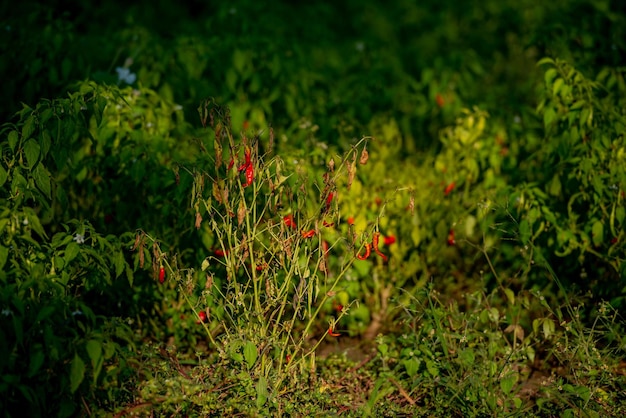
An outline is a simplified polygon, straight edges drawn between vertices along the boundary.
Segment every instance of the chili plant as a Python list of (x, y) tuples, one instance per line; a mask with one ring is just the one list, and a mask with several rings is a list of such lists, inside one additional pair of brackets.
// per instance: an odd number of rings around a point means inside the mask
[[(287, 173), (284, 159), (265, 151), (258, 136), (249, 137), (245, 132), (238, 141), (232, 132), (229, 110), (209, 99), (199, 108), (202, 124), (214, 133), (212, 148), (214, 152), (204, 164), (185, 168), (194, 179), (191, 194), (191, 207), (194, 213), (193, 223), (201, 235), (207, 254), (194, 276), (198, 282), (191, 284), (176, 272), (171, 272), (178, 278), (182, 295), (187, 300), (214, 349), (226, 360), (243, 369), (256, 383), (258, 405), (262, 407), (270, 396), (275, 396), (287, 376), (297, 377), (296, 371), (315, 365), (315, 350), (326, 337), (339, 337), (341, 333), (338, 324), (342, 317), (350, 314), (351, 304), (347, 303), (333, 315), (327, 315), (326, 307), (335, 302), (343, 280), (361, 251), (371, 245), (364, 242), (373, 232), (343, 235), (335, 226), (342, 222), (336, 202), (338, 177), (351, 177), (348, 157), (331, 157), (319, 182), (311, 180), (305, 164), (296, 165), (296, 173)], [(369, 138), (363, 138), (355, 144), (352, 151), (360, 149), (361, 161), (365, 162), (363, 149)], [(273, 143), (273, 133), (270, 129), (269, 144)], [(199, 285), (202, 289), (199, 295), (194, 291)]]

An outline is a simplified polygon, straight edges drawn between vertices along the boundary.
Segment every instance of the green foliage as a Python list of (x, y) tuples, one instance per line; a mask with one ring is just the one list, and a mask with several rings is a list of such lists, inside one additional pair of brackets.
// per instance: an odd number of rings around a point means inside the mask
[[(364, 416), (619, 415), (624, 409), (619, 361), (624, 349), (621, 309), (624, 295), (624, 77), (624, 15), (615, 1), (531, 2), (417, 2), (397, 1), (262, 5), (251, 1), (223, 4), (143, 2), (128, 6), (106, 1), (98, 7), (53, 4), (0, 6), (4, 79), (11, 80), (0, 96), (0, 198), (0, 406), (6, 415), (103, 415), (133, 413), (172, 415), (296, 415), (305, 410), (312, 414)], [(361, 359), (347, 359), (358, 344)]]
[[(559, 60), (545, 59), (539, 62), (547, 65), (545, 76), (545, 97), (538, 105), (538, 113), (543, 119), (545, 142), (532, 160), (531, 166), (535, 168), (531, 183), (522, 186), (516, 204), (521, 221), (520, 228), (522, 241), (525, 245), (530, 243), (540, 250), (539, 256), (556, 265), (552, 253), (566, 260), (557, 271), (559, 277), (588, 289), (585, 271), (593, 271), (604, 284), (593, 290), (606, 298), (623, 288), (616, 279), (625, 275), (624, 241), (622, 232), (625, 214), (623, 189), (626, 182), (624, 158), (624, 131), (626, 120), (619, 110), (623, 105), (624, 87), (620, 73), (604, 70), (595, 82), (587, 79), (567, 63)], [(606, 82), (611, 88), (605, 87), (600, 81)], [(616, 298), (615, 303), (622, 303), (621, 298)]]

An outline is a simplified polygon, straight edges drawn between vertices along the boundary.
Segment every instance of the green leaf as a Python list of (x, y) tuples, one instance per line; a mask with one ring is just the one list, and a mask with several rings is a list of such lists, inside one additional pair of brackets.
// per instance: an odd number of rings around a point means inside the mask
[(531, 231), (529, 222), (525, 219), (520, 222), (519, 227), (519, 231), (520, 237), (522, 244), (526, 245), (528, 243), (531, 236)]
[(602, 243), (604, 239), (604, 226), (602, 222), (598, 220), (597, 220), (593, 223), (592, 228), (592, 239), (594, 246), (600, 246)]
[(133, 285), (134, 280), (134, 276), (133, 271), (130, 265), (131, 264), (126, 264), (125, 267), (126, 276), (130, 287), (134, 286)]
[(102, 117), (104, 111), (107, 104), (107, 99), (102, 96), (99, 95), (96, 100), (94, 104), (94, 116), (96, 120), (97, 127), (100, 127), (103, 118)]
[(257, 349), (254, 343), (247, 341), (244, 347), (244, 356), (249, 369), (250, 368), (255, 364), (255, 363), (257, 359), (258, 355)]
[(79, 245), (75, 242), (70, 242), (66, 248), (65, 253), (65, 257), (64, 257), (67, 264), (68, 264), (77, 256), (80, 251)]
[(40, 155), (40, 146), (35, 139), (28, 139), (24, 144), (24, 151), (26, 158), (27, 162), (27, 166), (30, 170), (35, 166), (39, 159)]
[(517, 378), (515, 374), (511, 374), (506, 377), (502, 378), (500, 381), (500, 387), (504, 394), (509, 394), (517, 380)]
[(2, 187), (8, 178), (8, 174), (3, 165), (0, 164), (0, 187)]
[(31, 354), (28, 371), (27, 376), (31, 377), (35, 376), (40, 369), (43, 364), (45, 359), (45, 355), (42, 348), (40, 344), (35, 345), (37, 346), (30, 350)]
[(545, 109), (544, 116), (544, 128), (547, 130), (551, 125), (555, 119), (556, 115), (554, 108), (550, 106)]
[(86, 346), (86, 350), (88, 354), (91, 361), (92, 365), (96, 364), (102, 356), (102, 346), (100, 341), (91, 339), (87, 342)]
[(91, 361), (93, 369), (93, 379), (95, 385), (99, 374), (104, 361), (103, 354), (102, 345), (100, 341), (92, 339), (87, 342), (86, 346), (86, 350)]
[(8, 257), (9, 249), (6, 247), (2, 245), (0, 245), (0, 269), (1, 271), (4, 267), (6, 263)]
[(76, 353), (71, 363), (70, 370), (70, 390), (73, 394), (78, 388), (82, 382), (84, 378), (85, 370), (85, 365), (83, 360)]
[(39, 164), (33, 172), (33, 176), (36, 186), (50, 201), (51, 197), (51, 183), (50, 176), (43, 164)]
[(115, 277), (117, 278), (124, 272), (125, 264), (124, 256), (123, 256), (122, 252), (118, 251), (114, 254), (113, 259), (113, 261), (115, 269)]
[(553, 196), (560, 196), (562, 191), (562, 185), (558, 174), (555, 174), (552, 179), (550, 183), (548, 192)]
[(546, 339), (548, 339), (553, 335), (555, 330), (555, 326), (553, 321), (547, 318), (545, 318), (541, 321), (543, 321), (542, 327), (543, 329), (543, 333)]
[(551, 86), (552, 82), (557, 75), (557, 70), (554, 68), (549, 68), (545, 73), (545, 74), (544, 78), (546, 86), (549, 87)]
[(554, 96), (558, 95), (559, 91), (563, 85), (564, 81), (563, 79), (559, 77), (559, 78), (556, 79), (552, 87), (552, 92)]
[(510, 304), (513, 305), (515, 304), (515, 296), (514, 291), (508, 288), (505, 288), (504, 291), (507, 298)]
[(412, 377), (416, 375), (419, 369), (420, 363), (421, 363), (419, 359), (412, 357), (411, 358), (403, 360), (403, 364), (409, 377)]
[(244, 70), (246, 65), (246, 61), (247, 61), (245, 52), (242, 51), (238, 49), (236, 49), (233, 54), (233, 65), (239, 74), (242, 74)]
[(38, 313), (35, 322), (39, 322), (44, 320), (52, 315), (56, 310), (55, 306), (47, 305), (49, 306), (44, 306)]
[(549, 57), (544, 57), (538, 61), (536, 65), (538, 66), (546, 64), (549, 64), (554, 65), (555, 63), (553, 59)]
[(257, 408), (261, 408), (266, 402), (269, 395), (267, 388), (267, 381), (265, 376), (260, 376), (256, 386), (257, 398), (256, 404)]
[(47, 131), (43, 131), (40, 144), (41, 148), (41, 155), (42, 161), (46, 157), (51, 147), (52, 143), (51, 136), (50, 138), (50, 133)]
[(35, 127), (36, 117), (31, 114), (26, 120), (23, 126), (22, 127), (22, 139), (25, 140), (29, 139), (34, 132), (35, 131)]
[(467, 367), (471, 367), (474, 363), (475, 359), (475, 354), (473, 349), (469, 348), (468, 349), (462, 350), (459, 354), (459, 358), (461, 362), (461, 364)]
[(8, 134), (8, 141), (10, 149), (14, 152), (18, 142), (19, 136), (18, 137), (18, 133), (15, 129)]

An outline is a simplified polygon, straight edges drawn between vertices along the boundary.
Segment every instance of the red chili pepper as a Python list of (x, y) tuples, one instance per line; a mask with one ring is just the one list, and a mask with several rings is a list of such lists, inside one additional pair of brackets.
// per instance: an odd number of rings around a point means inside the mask
[(252, 164), (248, 164), (245, 171), (246, 183), (242, 186), (245, 187), (249, 186), (253, 183), (254, 177), (254, 167)]
[(324, 220), (323, 222), (323, 226), (326, 227), (332, 227), (334, 226), (334, 222), (332, 222), (328, 223), (328, 222)]
[(334, 194), (333, 192), (329, 192), (329, 193), (326, 199), (326, 210), (327, 212), (330, 208), (332, 200), (333, 200)]
[(379, 232), (375, 232), (373, 236), (373, 247), (375, 252), (385, 261), (389, 258), (378, 249), (380, 233)]
[(310, 238), (314, 236), (316, 232), (314, 231), (316, 230), (312, 229), (308, 231), (303, 231), (302, 233), (302, 237), (305, 238)]
[(392, 235), (384, 237), (384, 243), (387, 247), (388, 246), (396, 242), (396, 240), (395, 236)]
[(234, 158), (231, 158), (228, 165), (227, 170), (228, 172), (234, 165)]
[(342, 335), (339, 333), (335, 333), (332, 326), (330, 327), (329, 328), (327, 332), (330, 336), (336, 337)]
[(292, 214), (288, 214), (290, 215), (285, 215), (283, 218), (283, 220), (286, 226), (292, 228), (297, 228), (296, 222), (295, 222)]
[(347, 220), (347, 223), (350, 225), (354, 225), (354, 219), (353, 217), (349, 217)]
[(454, 246), (456, 242), (455, 241), (455, 233), (453, 229), (450, 229), (447, 239), (447, 242), (449, 246)]
[(287, 354), (286, 357), (286, 363), (290, 363), (291, 359), (291, 355)]
[(371, 245), (372, 244), (369, 243), (365, 244), (365, 255), (357, 254), (357, 258), (360, 260), (365, 260), (370, 257), (371, 251)]
[(452, 182), (448, 184), (444, 191), (444, 195), (446, 195), (446, 196), (451, 192), (452, 192), (455, 187), (455, 183), (453, 180)]
[(220, 257), (224, 257), (226, 254), (226, 252), (221, 249), (216, 249), (213, 251), (215, 256)]
[(382, 203), (382, 199), (380, 197), (376, 197), (374, 201), (377, 206), (380, 206)]
[(442, 95), (438, 93), (436, 96), (436, 102), (437, 104), (440, 108), (444, 106), (445, 105), (445, 101)]
[(241, 171), (239, 172), (246, 170), (251, 164), (252, 166), (251, 159), (251, 152), (249, 148), (246, 148), (245, 153), (245, 162), (241, 165), (239, 166), (238, 171)]
[(199, 319), (195, 322), (198, 324), (205, 323), (207, 320), (207, 315), (205, 311), (202, 311), (198, 312), (198, 314)]
[(159, 281), (161, 284), (164, 283), (165, 277), (165, 270), (163, 266), (161, 266), (159, 272)]

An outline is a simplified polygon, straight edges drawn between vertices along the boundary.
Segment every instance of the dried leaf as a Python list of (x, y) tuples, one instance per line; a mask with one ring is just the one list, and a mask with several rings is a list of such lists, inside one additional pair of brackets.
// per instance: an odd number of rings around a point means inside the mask
[(133, 251), (136, 250), (140, 243), (141, 239), (143, 235), (144, 234), (137, 233), (135, 241), (133, 246), (131, 250)]
[(274, 134), (273, 127), (270, 127), (269, 130), (269, 149), (269, 153), (272, 153), (274, 146)]
[(525, 341), (524, 340), (525, 333), (524, 330), (520, 325), (516, 324), (511, 324), (503, 331), (506, 333), (513, 333), (515, 339), (516, 338), (521, 342)]
[(143, 237), (142, 238), (139, 245), (139, 265), (140, 269), (143, 269), (145, 261), (144, 246), (145, 245)]
[(319, 270), (324, 273), (326, 273), (328, 272), (326, 264), (325, 257), (321, 256), (319, 262)]
[(240, 201), (237, 213), (237, 218), (238, 224), (240, 227), (245, 218), (246, 212), (246, 207), (243, 201)]
[(201, 226), (202, 221), (202, 217), (200, 213), (198, 212), (196, 212), (195, 219), (195, 225), (196, 229), (199, 229)]
[(356, 163), (357, 157), (355, 152), (353, 161), (347, 166), (348, 176), (347, 188), (349, 191), (354, 180), (356, 173)]
[(361, 154), (359, 161), (360, 164), (363, 165), (367, 164), (369, 158), (369, 154), (366, 148), (364, 147)]

